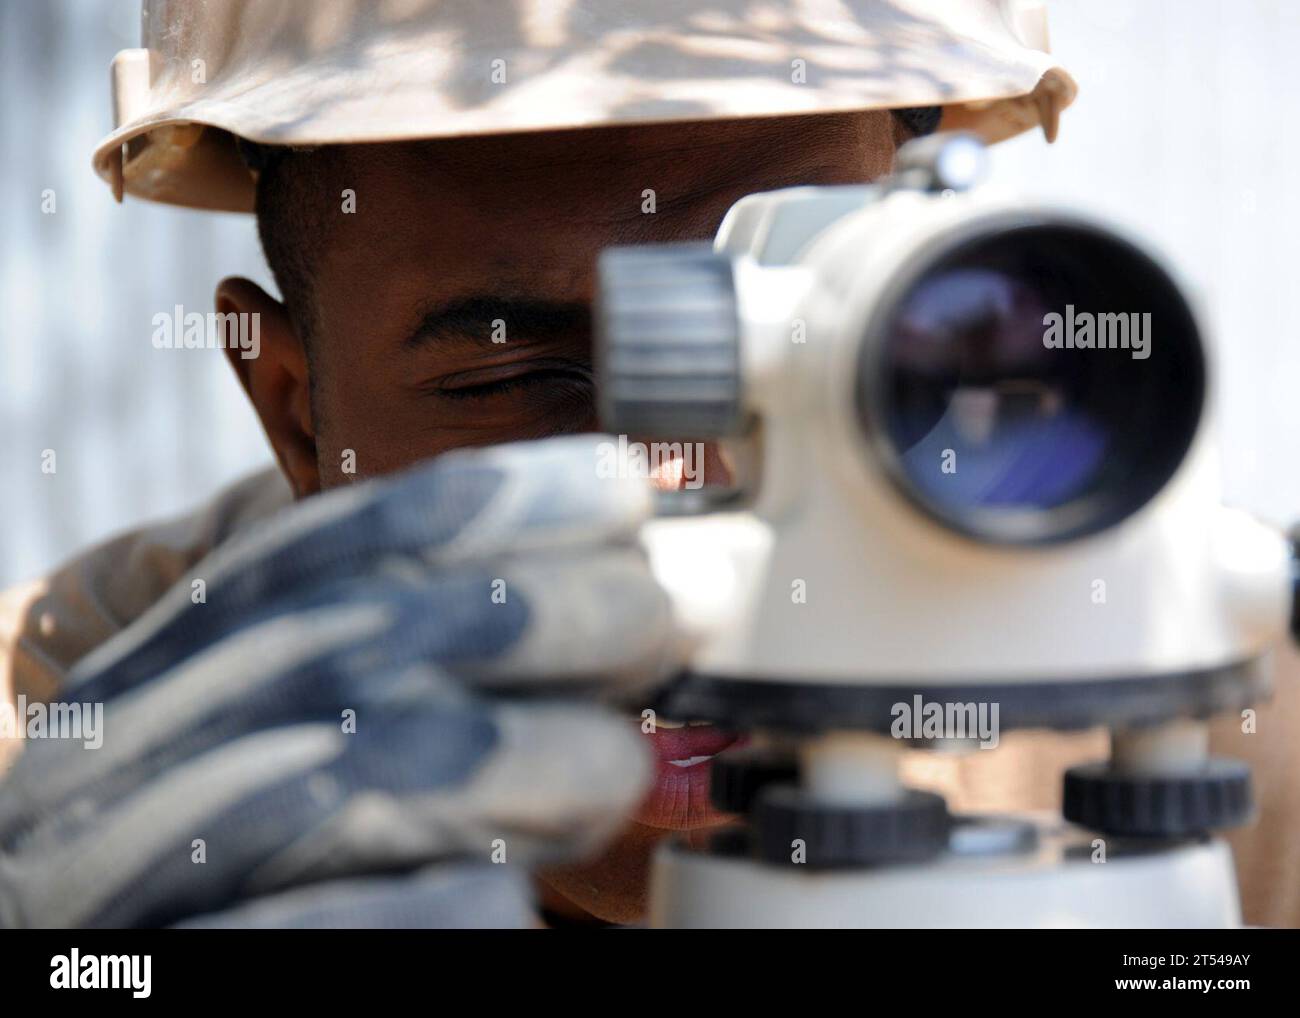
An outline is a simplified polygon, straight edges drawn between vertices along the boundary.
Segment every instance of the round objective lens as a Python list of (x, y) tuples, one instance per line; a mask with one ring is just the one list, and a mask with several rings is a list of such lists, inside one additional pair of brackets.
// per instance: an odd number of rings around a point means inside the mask
[(1155, 263), (1128, 243), (1094, 228), (1055, 224), (998, 229), (966, 241), (911, 274), (886, 304), (864, 350), (859, 389), (859, 412), (911, 497), (956, 528), (993, 540), (1036, 542), (1089, 533), (1115, 523), (1151, 500), (1181, 463), (1199, 422), (1204, 389), (1204, 364), (1194, 320), (1176, 287)]

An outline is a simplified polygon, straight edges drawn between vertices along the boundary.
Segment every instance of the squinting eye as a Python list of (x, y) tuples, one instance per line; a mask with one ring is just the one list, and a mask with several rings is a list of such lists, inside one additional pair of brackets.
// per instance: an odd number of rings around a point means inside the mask
[(547, 385), (553, 386), (560, 390), (571, 393), (574, 388), (579, 386), (589, 389), (593, 386), (590, 372), (572, 368), (545, 368), (498, 380), (475, 385), (457, 386), (433, 385), (426, 387), (428, 391), (438, 396), (454, 400), (481, 400), (521, 390), (532, 389)]

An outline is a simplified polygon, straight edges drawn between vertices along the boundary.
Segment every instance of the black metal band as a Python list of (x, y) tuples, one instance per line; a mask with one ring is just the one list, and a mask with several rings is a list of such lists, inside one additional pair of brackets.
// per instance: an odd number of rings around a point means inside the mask
[(945, 684), (922, 680), (857, 685), (741, 679), (687, 673), (662, 694), (655, 708), (667, 717), (707, 721), (738, 730), (765, 729), (800, 733), (836, 729), (856, 729), (889, 733), (895, 721), (897, 703), (912, 705), (918, 695), (924, 703), (998, 704), (998, 731), (1032, 728), (1075, 730), (1098, 726), (1140, 726), (1182, 717), (1202, 719), (1221, 713), (1240, 710), (1269, 697), (1272, 685), (1262, 656), (1206, 669), (1102, 679), (1024, 683)]

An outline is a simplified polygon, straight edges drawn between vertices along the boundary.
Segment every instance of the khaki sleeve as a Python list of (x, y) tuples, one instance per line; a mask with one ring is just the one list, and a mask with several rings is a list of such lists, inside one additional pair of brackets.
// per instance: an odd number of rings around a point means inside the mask
[[(174, 583), (186, 578), (194, 565), (238, 529), (270, 515), (291, 501), (290, 490), (277, 469), (266, 469), (243, 480), (188, 515), (123, 534), (77, 556), (46, 577), (26, 582), (0, 594), (0, 696), (22, 725), (19, 696), (32, 703), (53, 698), (74, 663), (145, 613)], [(19, 738), (0, 738), (0, 774), (19, 749)]]

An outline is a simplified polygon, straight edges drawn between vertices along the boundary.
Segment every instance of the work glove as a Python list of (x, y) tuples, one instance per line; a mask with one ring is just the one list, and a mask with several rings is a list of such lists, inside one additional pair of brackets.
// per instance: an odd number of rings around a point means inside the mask
[(91, 714), (102, 703), (102, 744), (96, 749), (70, 739), (29, 740), (0, 787), (0, 925), (107, 928), (144, 925), (387, 926), (515, 926), (535, 923), (526, 868), (588, 854), (615, 832), (647, 788), (653, 770), (637, 724), (612, 708), (636, 703), (676, 669), (679, 650), (666, 597), (654, 582), (634, 538), (653, 496), (645, 480), (598, 478), (596, 435), (449, 453), (407, 473), (314, 497), (226, 543), (135, 624), (78, 664), (63, 701)]

